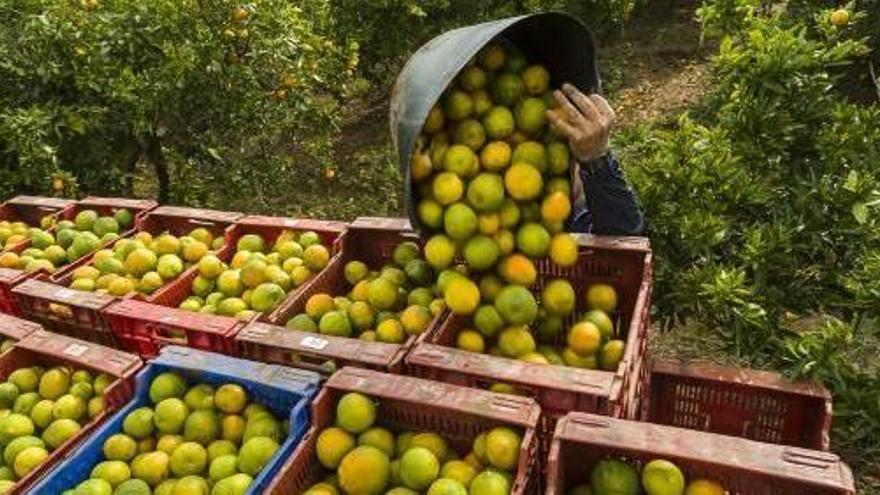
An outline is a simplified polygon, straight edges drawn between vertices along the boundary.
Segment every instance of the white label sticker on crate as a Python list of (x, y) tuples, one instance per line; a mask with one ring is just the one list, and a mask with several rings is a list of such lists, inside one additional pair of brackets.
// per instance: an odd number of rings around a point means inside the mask
[(63, 350), (63, 354), (71, 356), (80, 357), (86, 353), (89, 349), (89, 347), (85, 345), (81, 344), (72, 344)]
[(62, 288), (54, 292), (54, 296), (59, 299), (67, 300), (73, 297), (76, 293), (73, 289)]
[(322, 350), (329, 345), (329, 340), (317, 337), (308, 336), (302, 339), (300, 343), (302, 347), (318, 350)]
[(298, 220), (294, 219), (284, 219), (283, 221), (283, 225), (288, 226), (286, 227), (296, 228), (299, 222)]

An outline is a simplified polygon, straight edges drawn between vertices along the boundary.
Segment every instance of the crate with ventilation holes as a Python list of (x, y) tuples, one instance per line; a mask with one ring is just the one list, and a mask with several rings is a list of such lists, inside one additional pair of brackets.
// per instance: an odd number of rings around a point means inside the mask
[(644, 408), (643, 421), (746, 438), (764, 442), (822, 450), (829, 450), (832, 415), (832, 400), (830, 392), (820, 384), (807, 381), (792, 381), (777, 373), (718, 365), (706, 362), (687, 362), (667, 359), (655, 361), (651, 369), (649, 392)]
[(44, 330), (40, 324), (13, 316), (5, 314), (0, 314), (0, 355), (10, 350), (14, 344), (32, 333)]
[[(150, 301), (162, 299), (165, 293), (172, 290), (177, 279), (166, 284), (149, 296), (133, 293), (120, 297), (94, 292), (78, 291), (69, 287), (76, 269), (93, 263), (94, 254), (82, 258), (63, 271), (55, 274), (47, 280), (29, 280), (14, 288), (13, 293), (24, 314), (44, 325), (47, 329), (89, 340), (114, 346), (119, 345), (102, 314), (103, 310), (118, 300), (127, 299)], [(129, 237), (143, 231), (155, 236), (168, 232), (176, 236), (183, 236), (197, 228), (204, 228), (210, 231), (215, 238), (223, 238), (227, 244), (232, 225), (241, 217), (240, 213), (180, 207), (162, 206), (137, 219), (133, 230), (129, 232)]]
[[(284, 300), (275, 310), (267, 313), (257, 313), (252, 319), (242, 320), (228, 316), (198, 313), (179, 308), (180, 304), (190, 295), (193, 281), (198, 276), (198, 267), (194, 266), (186, 271), (166, 290), (146, 304), (131, 300), (112, 305), (104, 311), (104, 315), (121, 345), (145, 358), (155, 357), (163, 345), (177, 345), (190, 347), (232, 355), (237, 355), (234, 338), (238, 331), (251, 321), (271, 321), (284, 311), (284, 307), (306, 289), (310, 280), (288, 292)], [(340, 250), (341, 239), (346, 227), (344, 223), (319, 220), (256, 216), (249, 216), (241, 219), (232, 227), (227, 244), (215, 254), (223, 261), (229, 264), (236, 251), (236, 243), (245, 234), (259, 234), (270, 246), (283, 231), (301, 232), (310, 231), (317, 233), (331, 254), (331, 263)]]
[(412, 241), (422, 245), (416, 234), (410, 230), (409, 222), (404, 219), (390, 218), (369, 218), (363, 217), (352, 223), (342, 238), (340, 255), (335, 257), (327, 268), (320, 274), (296, 297), (289, 299), (274, 321), (253, 323), (241, 330), (235, 340), (242, 356), (254, 359), (306, 368), (327, 374), (344, 366), (355, 366), (397, 373), (403, 372), (404, 357), (414, 345), (432, 333), (442, 319), (442, 315), (437, 315), (424, 332), (417, 336), (408, 336), (406, 341), (400, 344), (377, 342), (293, 330), (283, 327), (289, 318), (304, 311), (308, 299), (315, 294), (326, 293), (334, 297), (348, 293), (349, 285), (344, 276), (345, 265), (352, 260), (361, 260), (372, 269), (379, 269), (391, 259), (395, 247), (402, 242)]
[(38, 467), (16, 482), (11, 493), (42, 493), (33, 490), (33, 486), (45, 475), (54, 471), (64, 458), (75, 454), (77, 446), (116, 412), (132, 400), (135, 388), (134, 375), (144, 364), (137, 356), (104, 346), (74, 338), (41, 330), (36, 330), (20, 340), (9, 350), (0, 356), (0, 380), (5, 380), (14, 371), (20, 368), (38, 366), (48, 369), (57, 366), (66, 366), (76, 370), (87, 370), (94, 376), (103, 373), (111, 375), (114, 379), (103, 393), (104, 410), (83, 424), (81, 429), (51, 452), (48, 458)]
[[(0, 204), (0, 221), (22, 222), (32, 227), (39, 227), (43, 217), (50, 215), (57, 216), (65, 210), (73, 207), (76, 201), (67, 199), (29, 196), (18, 196)], [(12, 294), (12, 288), (29, 278), (37, 277), (41, 272), (28, 273), (16, 267), (0, 267), (0, 312), (8, 314), (22, 315)], [(27, 239), (22, 242), (11, 246), (4, 247), (3, 251), (8, 251), (19, 253), (30, 246), (30, 241)]]
[(614, 286), (619, 298), (618, 308), (612, 316), (615, 323), (615, 338), (625, 340), (624, 354), (616, 370), (610, 371), (526, 362), (499, 356), (470, 352), (456, 348), (456, 338), (459, 331), (470, 324), (470, 318), (452, 315), (441, 324), (438, 329), (409, 353), (406, 362), (412, 373), (420, 377), (477, 388), (488, 388), (497, 383), (510, 385), (521, 394), (534, 397), (541, 406), (544, 416), (541, 429), (542, 439), (546, 442), (552, 433), (555, 420), (571, 411), (581, 411), (634, 419), (640, 414), (642, 396), (648, 370), (646, 359), (652, 286), (652, 254), (646, 238), (578, 236), (579, 250), (577, 263), (569, 268), (562, 268), (545, 259), (538, 262), (538, 281), (529, 289), (537, 295), (546, 283), (555, 278), (564, 278), (570, 282), (578, 296), (576, 311), (565, 320), (564, 328), (568, 328), (586, 310), (583, 295), (588, 287), (596, 282)]
[(639, 469), (652, 460), (660, 459), (672, 462), (681, 470), (686, 480), (707, 479), (720, 484), (728, 493), (742, 495), (855, 495), (852, 473), (837, 455), (828, 452), (766, 443), (740, 438), (662, 425), (638, 422), (582, 413), (570, 413), (557, 423), (547, 460), (547, 495), (565, 495), (572, 487), (590, 483), (592, 469), (598, 462), (606, 459), (621, 460)]
[(478, 435), (497, 426), (506, 426), (520, 431), (522, 439), (517, 467), (511, 485), (510, 495), (530, 495), (539, 493), (540, 477), (537, 431), (540, 409), (534, 401), (527, 398), (498, 394), (405, 376), (388, 374), (360, 368), (346, 367), (332, 375), (312, 403), (312, 424), (302, 443), (294, 450), (266, 491), (267, 495), (303, 494), (310, 486), (323, 480), (328, 474), (320, 464), (316, 456), (316, 442), (320, 431), (334, 424), (336, 403), (341, 396), (349, 392), (358, 392), (378, 401), (377, 424), (394, 432), (409, 431), (433, 431), (446, 438), (459, 455), (465, 455)]
[(191, 384), (204, 383), (217, 387), (227, 383), (236, 383), (245, 388), (249, 397), (264, 406), (279, 418), (285, 418), (288, 425), (285, 436), (278, 440), (281, 445), (243, 494), (250, 495), (266, 493), (266, 487), (302, 440), (310, 426), (309, 405), (319, 387), (319, 376), (308, 371), (249, 361), (178, 346), (170, 346), (165, 348), (133, 377), (133, 396), (124, 407), (116, 411), (73, 452), (68, 455), (33, 487), (32, 493), (57, 494), (74, 487), (89, 477), (94, 466), (104, 460), (103, 445), (108, 438), (122, 430), (125, 417), (134, 410), (150, 404), (149, 389), (154, 378), (164, 372), (175, 372)]

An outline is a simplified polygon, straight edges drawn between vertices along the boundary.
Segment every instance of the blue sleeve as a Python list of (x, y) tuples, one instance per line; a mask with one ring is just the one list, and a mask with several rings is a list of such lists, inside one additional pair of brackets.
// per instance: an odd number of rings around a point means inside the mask
[(580, 176), (583, 183), (586, 200), (585, 211), (576, 212), (570, 227), (571, 231), (610, 235), (643, 235), (645, 224), (643, 215), (634, 192), (630, 187), (616, 157), (612, 152), (608, 155), (581, 166)]

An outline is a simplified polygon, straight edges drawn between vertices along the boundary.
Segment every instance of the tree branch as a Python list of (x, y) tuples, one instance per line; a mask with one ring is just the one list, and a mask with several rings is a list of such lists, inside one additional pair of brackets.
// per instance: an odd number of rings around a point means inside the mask
[(140, 144), (137, 141), (133, 141), (130, 146), (129, 152), (122, 165), (125, 172), (125, 184), (126, 194), (130, 197), (134, 197), (134, 177), (136, 170), (136, 166), (141, 157), (142, 151)]
[(156, 173), (158, 184), (158, 196), (157, 200), (160, 204), (168, 202), (170, 181), (167, 163), (164, 156), (159, 138), (155, 136), (149, 136), (144, 140), (146, 157), (154, 167)]

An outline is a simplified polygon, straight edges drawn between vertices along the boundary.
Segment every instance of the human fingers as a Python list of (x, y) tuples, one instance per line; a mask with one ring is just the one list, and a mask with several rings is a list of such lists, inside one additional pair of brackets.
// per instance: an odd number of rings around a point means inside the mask
[(552, 126), (565, 137), (569, 139), (574, 138), (577, 132), (575, 128), (571, 126), (565, 117), (564, 112), (560, 112), (552, 110), (548, 110), (546, 113), (546, 117)]
[(579, 110), (581, 114), (585, 116), (588, 121), (600, 121), (600, 113), (591, 99), (578, 90), (572, 85), (567, 83), (563, 85), (563, 91), (565, 95)]

